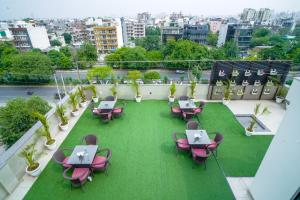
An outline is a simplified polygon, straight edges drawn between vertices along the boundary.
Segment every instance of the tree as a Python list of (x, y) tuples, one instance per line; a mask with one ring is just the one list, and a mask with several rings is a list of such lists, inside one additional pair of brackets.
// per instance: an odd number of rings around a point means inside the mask
[(135, 42), (136, 46), (140, 46), (144, 48), (149, 51), (152, 50), (159, 50), (161, 47), (161, 41), (160, 36), (154, 35), (149, 35), (151, 36), (147, 36), (143, 38), (139, 38), (135, 40)]
[(51, 46), (61, 46), (62, 44), (59, 40), (55, 39), (56, 40), (51, 40), (50, 43)]
[(128, 71), (128, 76), (127, 74), (128, 79), (133, 80), (135, 83), (136, 80), (141, 78), (142, 77), (142, 73), (141, 72), (137, 70), (132, 70), (134, 71)]
[(90, 67), (97, 61), (98, 57), (96, 48), (89, 42), (85, 42), (80, 48), (77, 52), (77, 54), (79, 62), (85, 65), (86, 64)]
[(210, 32), (209, 33), (206, 39), (207, 43), (212, 46), (216, 46), (218, 39), (218, 37), (216, 33)]
[(210, 58), (213, 59), (218, 60), (222, 60), (226, 58), (224, 57), (226, 57), (224, 48), (212, 48), (209, 50)]
[(262, 49), (258, 54), (259, 58), (266, 60), (269, 59), (273, 60), (282, 59), (286, 59), (286, 55), (287, 56), (285, 51), (282, 46), (276, 45), (278, 46), (271, 47), (273, 48)]
[(257, 38), (261, 37), (265, 37), (270, 35), (271, 33), (271, 31), (269, 29), (265, 28), (259, 28), (255, 30), (253, 34), (253, 36)]
[(61, 47), (60, 50), (60, 52), (64, 54), (65, 56), (71, 58), (72, 56), (71, 51), (69, 47), (65, 46), (66, 47)]
[(131, 61), (145, 61), (146, 59), (146, 55), (145, 57), (146, 51), (145, 49), (141, 47), (136, 47), (134, 48), (122, 47), (119, 52), (116, 52), (120, 54), (120, 60), (123, 61), (129, 61), (129, 62), (125, 62), (121, 64), (122, 67), (129, 68), (145, 68), (148, 66), (144, 63), (140, 62), (130, 62)]
[(96, 78), (97, 82), (100, 80), (100, 82), (105, 79), (111, 76), (113, 76), (114, 72), (112, 68), (109, 66), (103, 66), (99, 67), (95, 67), (91, 69), (88, 70), (87, 77), (90, 82), (92, 82), (93, 79)]
[(226, 58), (231, 59), (236, 59), (238, 56), (238, 51), (239, 53), (237, 42), (233, 40), (229, 40), (231, 41), (225, 42), (224, 47), (225, 54)]
[(157, 80), (161, 78), (159, 72), (151, 70), (152, 71), (148, 71), (144, 73), (144, 78), (147, 80)]
[(145, 35), (148, 36), (154, 36), (152, 35), (160, 36), (161, 34), (161, 32), (159, 27), (147, 27), (145, 30)]
[(46, 114), (51, 108), (47, 102), (39, 97), (33, 96), (26, 100), (23, 98), (18, 98), (11, 100), (7, 102), (6, 106), (0, 108), (0, 135), (1, 139), (8, 147), (15, 143), (36, 121), (31, 115), (32, 110), (36, 110), (41, 113)]
[(52, 63), (52, 66), (56, 66), (58, 68), (70, 68), (72, 66), (72, 62), (70, 57), (64, 56), (66, 55), (62, 53), (62, 52), (54, 50), (50, 50), (48, 53), (48, 57), (49, 57)]
[(63, 33), (64, 41), (65, 39), (66, 44), (71, 44), (72, 38), (71, 34), (69, 33)]
[(105, 58), (105, 62), (108, 66), (115, 67), (119, 66), (120, 64), (121, 58), (119, 53), (115, 52), (116, 53), (112, 53), (106, 56)]
[[(158, 61), (163, 60), (163, 53), (162, 55), (161, 51), (153, 50), (151, 51), (147, 51), (146, 54), (146, 59), (149, 61)], [(148, 62), (148, 65), (151, 67), (155, 66), (159, 66), (160, 63), (156, 62)]]
[(54, 71), (51, 65), (51, 60), (45, 55), (40, 53), (32, 52), (25, 52), (27, 53), (18, 54), (11, 57), (11, 64), (7, 72), (9, 74), (6, 78), (6, 82), (29, 83), (46, 83), (50, 81), (50, 76), (52, 76), (54, 72)]

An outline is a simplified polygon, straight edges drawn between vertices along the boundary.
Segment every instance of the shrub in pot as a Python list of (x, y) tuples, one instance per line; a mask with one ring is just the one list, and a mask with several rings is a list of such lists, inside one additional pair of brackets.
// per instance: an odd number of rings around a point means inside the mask
[(85, 107), (87, 102), (85, 92), (84, 94), (84, 89), (81, 85), (79, 88), (78, 86), (77, 93), (81, 100), (80, 105), (81, 107)]
[(110, 88), (110, 90), (112, 93), (112, 94), (115, 98), (116, 101), (117, 99), (117, 85), (116, 82), (113, 86), (113, 87)]
[(45, 116), (38, 112), (34, 111), (33, 114), (34, 118), (35, 117), (42, 123), (43, 127), (38, 133), (41, 136), (46, 138), (46, 140), (44, 144), (46, 148), (50, 150), (54, 150), (56, 147), (56, 140), (51, 137), (51, 134), (49, 129), (49, 125)]
[(276, 103), (280, 103), (279, 104), (283, 102), (288, 92), (288, 88), (284, 87), (285, 86), (280, 86), (278, 94), (276, 97)]
[(135, 80), (132, 84), (132, 86), (136, 94), (135, 98), (136, 100), (136, 102), (141, 102), (142, 97), (140, 93), (140, 90), (139, 85)]
[(257, 123), (258, 120), (257, 120), (259, 116), (267, 114), (271, 113), (270, 112), (268, 108), (269, 107), (264, 107), (262, 111), (261, 110), (260, 108), (261, 104), (256, 104), (255, 109), (254, 107), (254, 112), (252, 116), (252, 118), (250, 122), (248, 127), (246, 129), (245, 127), (245, 132), (246, 136), (250, 136), (252, 135), (254, 131), (254, 127)]
[(196, 81), (192, 81), (190, 85), (190, 99), (193, 100), (194, 100), (195, 91), (196, 85)]
[(77, 116), (79, 115), (79, 111), (77, 107), (78, 105), (77, 94), (75, 93), (70, 93), (69, 96), (69, 104), (73, 105), (72, 106), (72, 112), (71, 110), (72, 116)]
[(87, 86), (83, 89), (88, 90), (90, 90), (92, 93), (92, 99), (94, 103), (98, 103), (99, 99), (97, 96), (97, 91), (95, 85), (90, 85), (88, 86)]
[(224, 105), (226, 105), (230, 102), (232, 94), (231, 87), (231, 82), (229, 81), (224, 81), (225, 88), (224, 92), (224, 96), (222, 101)]
[(24, 158), (27, 164), (27, 166), (25, 170), (28, 175), (36, 177), (37, 176), (41, 173), (41, 167), (39, 163), (35, 160), (35, 158), (37, 155), (37, 151), (35, 148), (36, 142), (32, 142), (34, 143), (28, 145), (20, 152), (19, 156)]
[(60, 129), (64, 131), (66, 131), (68, 128), (68, 119), (65, 115), (65, 107), (62, 105), (57, 105), (56, 110), (56, 114), (60, 119), (61, 123), (59, 125)]
[(175, 96), (174, 96), (176, 91), (176, 87), (175, 83), (172, 83), (169, 89), (170, 90), (169, 101), (170, 102), (174, 102), (175, 100)]

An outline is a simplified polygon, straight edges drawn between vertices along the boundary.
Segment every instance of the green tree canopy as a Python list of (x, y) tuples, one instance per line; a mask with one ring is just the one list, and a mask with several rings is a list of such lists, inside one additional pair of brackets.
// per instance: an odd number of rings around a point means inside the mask
[(136, 81), (137, 79), (141, 79), (142, 77), (142, 73), (138, 70), (134, 70), (132, 71), (128, 71), (127, 78), (131, 80)]
[(233, 40), (229, 40), (231, 41), (225, 42), (224, 47), (225, 54), (226, 58), (230, 59), (234, 59), (238, 58), (239, 49), (238, 48), (237, 42)]
[(55, 39), (56, 40), (51, 40), (50, 43), (51, 46), (61, 46), (62, 44), (59, 40)]
[(264, 49), (262, 49), (258, 54), (259, 58), (266, 60), (269, 59), (273, 60), (282, 59), (286, 59), (286, 55), (287, 56), (285, 51), (282, 46), (273, 46), (275, 47)]
[(90, 67), (97, 61), (98, 57), (96, 48), (89, 42), (85, 42), (80, 48), (77, 52), (77, 56), (79, 61), (82, 65), (80, 66), (83, 66), (87, 64)]
[(156, 71), (151, 70), (144, 73), (144, 78), (147, 80), (157, 80), (161, 78), (160, 75), (160, 73)]
[(72, 38), (71, 34), (69, 33), (63, 33), (64, 41), (65, 39), (66, 44), (71, 44)]
[(102, 66), (100, 67), (95, 67), (88, 70), (87, 77), (90, 82), (91, 82), (95, 79), (96, 79), (98, 83), (99, 80), (102, 80), (110, 77), (110, 78), (112, 77), (114, 73), (113, 69), (109, 66)]
[(219, 36), (215, 33), (211, 32), (210, 31), (206, 39), (208, 45), (215, 46), (217, 45), (218, 37)]
[(65, 54), (59, 51), (54, 50), (50, 50), (48, 53), (48, 57), (49, 57), (52, 63), (52, 66), (56, 66), (58, 68), (70, 68), (72, 66), (72, 62), (70, 57), (65, 56)]
[(255, 30), (253, 34), (254, 37), (265, 37), (270, 35), (271, 33), (271, 31), (269, 29), (265, 28), (259, 28)]

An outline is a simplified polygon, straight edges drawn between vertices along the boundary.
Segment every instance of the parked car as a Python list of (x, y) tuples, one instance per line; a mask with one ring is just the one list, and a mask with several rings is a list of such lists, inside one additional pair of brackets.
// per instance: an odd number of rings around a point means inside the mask
[(184, 74), (186, 72), (183, 70), (176, 70), (175, 73), (180, 74)]

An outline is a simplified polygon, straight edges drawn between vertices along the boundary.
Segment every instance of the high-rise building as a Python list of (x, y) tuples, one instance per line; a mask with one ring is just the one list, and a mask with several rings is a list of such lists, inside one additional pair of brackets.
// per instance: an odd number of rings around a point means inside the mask
[(170, 40), (178, 40), (182, 38), (183, 38), (183, 28), (178, 26), (169, 26), (167, 27), (163, 27), (161, 30), (162, 37), (162, 41), (164, 44), (168, 42)]
[(123, 35), (123, 40), (125, 44), (128, 43), (129, 40), (139, 38), (145, 37), (145, 25), (144, 23), (133, 20), (126, 20), (123, 18), (121, 19)]
[(244, 8), (243, 13), (241, 15), (241, 20), (245, 22), (248, 21), (248, 22), (251, 21), (255, 21), (257, 13), (255, 9), (249, 8)]
[(208, 24), (204, 24), (192, 25), (186, 24), (185, 26), (184, 24), (183, 37), (185, 39), (187, 39), (196, 42), (200, 44), (206, 45), (206, 39), (209, 32), (209, 28)]
[(103, 21), (102, 25), (94, 26), (93, 29), (96, 47), (99, 54), (107, 54), (113, 52), (118, 48), (123, 46), (123, 42), (122, 33), (121, 23), (120, 19), (113, 20), (109, 19), (107, 20), (103, 20)]
[(9, 29), (13, 37), (13, 41), (17, 49), (22, 50), (20, 51), (25, 51), (29, 50), (33, 48), (38, 48), (42, 50), (47, 50), (50, 46), (50, 44), (47, 32), (45, 27), (43, 26), (37, 26), (33, 24), (26, 23), (22, 21), (21, 21), (14, 24)]
[(266, 24), (270, 23), (270, 21), (272, 13), (270, 9), (268, 8), (261, 8), (258, 13), (257, 18), (257, 23), (262, 24)]
[(252, 35), (253, 29), (250, 25), (246, 24), (222, 24), (220, 30), (218, 38), (217, 46), (220, 47), (224, 45), (227, 41), (233, 40), (237, 42), (238, 46), (241, 56), (242, 56), (246, 55), (248, 50), (250, 46), (250, 42), (252, 38)]
[(147, 23), (148, 21), (149, 19), (150, 21), (151, 15), (151, 14), (147, 12), (142, 12), (144, 13), (138, 13), (137, 18), (138, 22), (143, 23)]

